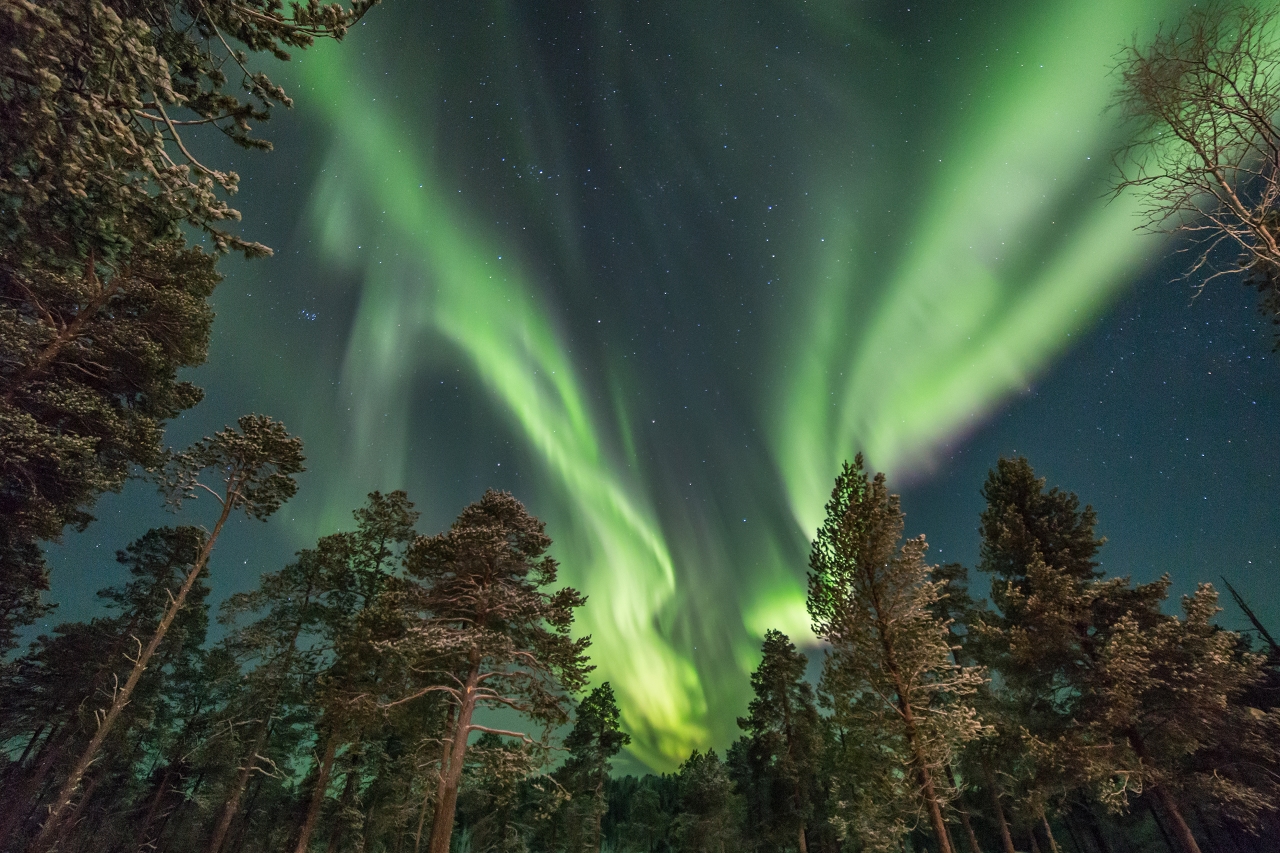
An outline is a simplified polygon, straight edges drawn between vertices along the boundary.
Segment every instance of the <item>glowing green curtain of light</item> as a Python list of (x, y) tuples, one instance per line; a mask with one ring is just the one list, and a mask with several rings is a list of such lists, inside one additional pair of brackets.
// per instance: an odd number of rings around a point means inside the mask
[[(303, 84), (326, 96), (307, 100), (331, 118), (337, 147), (323, 175), (315, 207), (325, 248), (350, 262), (360, 260), (366, 277), (344, 369), (344, 384), (353, 389), (357, 447), (367, 448), (367, 463), (381, 465), (394, 483), (401, 474), (395, 431), (404, 429), (408, 381), (414, 372), (421, 333), (430, 329), (463, 352), (486, 387), (509, 411), (559, 487), (575, 530), (555, 530), (568, 581), (588, 595), (590, 603), (579, 615), (579, 630), (592, 635), (597, 678), (614, 682), (628, 730), (642, 734), (636, 741), (638, 757), (656, 766), (669, 766), (707, 739), (701, 722), (707, 711), (694, 666), (654, 628), (676, 589), (671, 557), (644, 494), (634, 488), (601, 447), (599, 427), (585, 400), (563, 341), (512, 255), (476, 229), (463, 227), (467, 214), (448, 199), (419, 153), (432, 150), (428, 140), (409, 138), (377, 104), (367, 102), (342, 51), (317, 50), (299, 64)], [(381, 210), (389, 227), (376, 235), (377, 247), (360, 243), (359, 209)], [(346, 121), (341, 105), (364, 100), (360, 122)]]
[[(1116, 121), (1106, 110), (1115, 80), (1106, 76), (1120, 45), (1181, 7), (1173, 2), (1097, 0), (1029, 6), (1036, 21), (1020, 39), (996, 40), (984, 54), (992, 63), (965, 119), (959, 123), (907, 247), (886, 285), (869, 287), (861, 270), (856, 221), (841, 219), (835, 198), (827, 229), (811, 248), (821, 258), (812, 274), (813, 320), (793, 337), (811, 342), (793, 373), (783, 378), (785, 400), (772, 440), (795, 519), (804, 531), (815, 531), (833, 475), (842, 460), (864, 450), (873, 466), (892, 474), (924, 470), (939, 440), (973, 426), (1001, 400), (1026, 386), (1032, 376), (1105, 306), (1107, 300), (1130, 276), (1152, 242), (1134, 233), (1133, 201), (1127, 196), (1109, 204), (1104, 196)], [(857, 339), (849, 339), (843, 326), (859, 318)]]
[[(873, 466), (895, 473), (924, 468), (933, 449), (1021, 387), (1094, 316), (1132, 272), (1143, 251), (1127, 199), (1107, 205), (1102, 197), (1115, 119), (1103, 111), (1110, 94), (1106, 73), (1119, 44), (1180, 8), (1177, 3), (1094, 1), (1035, 5), (1032, 25), (1002, 41), (987, 70), (974, 74), (972, 108), (960, 113), (913, 232), (899, 251), (887, 281), (868, 280), (867, 247), (859, 245), (860, 219), (828, 182), (812, 189), (826, 215), (794, 253), (808, 258), (803, 272), (813, 320), (788, 337), (787, 370), (775, 378), (784, 403), (774, 420), (769, 448), (786, 487), (785, 500), (802, 532), (813, 533), (839, 461), (865, 449)], [(299, 101), (328, 116), (336, 142), (316, 195), (315, 209), (324, 248), (363, 272), (361, 301), (344, 368), (360, 454), (353, 463), (399, 481), (406, 463), (408, 395), (427, 338), (442, 337), (456, 347), (535, 452), (564, 505), (554, 532), (569, 580), (590, 596), (581, 627), (591, 633), (598, 678), (614, 682), (637, 756), (657, 768), (670, 768), (693, 748), (706, 746), (708, 709), (694, 661), (658, 627), (680, 607), (675, 565), (649, 496), (610, 452), (625, 429), (591, 408), (563, 337), (515, 254), (471, 223), (461, 201), (438, 185), (429, 159), (430, 139), (413, 138), (369, 95), (342, 50), (319, 48), (301, 59)], [(799, 633), (806, 622), (800, 566), (788, 566), (758, 588), (731, 630), (755, 635), (777, 625)], [(772, 550), (784, 564), (794, 545), (778, 542)], [(745, 673), (755, 663), (745, 653), (732, 663)], [(358, 102), (361, 118), (354, 122), (345, 106)], [(377, 233), (363, 219), (381, 219)]]

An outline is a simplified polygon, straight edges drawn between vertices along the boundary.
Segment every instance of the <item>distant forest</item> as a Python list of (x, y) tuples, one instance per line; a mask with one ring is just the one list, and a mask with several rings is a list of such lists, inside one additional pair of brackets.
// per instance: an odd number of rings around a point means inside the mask
[[(610, 684), (591, 685), (590, 641), (573, 632), (582, 595), (559, 582), (546, 528), (511, 494), (489, 490), (442, 533), (425, 534), (405, 492), (371, 493), (346, 530), (326, 536), (215, 609), (209, 605), (209, 562), (232, 517), (268, 518), (294, 496), (305, 461), (302, 442), (274, 419), (255, 413), (181, 451), (164, 448), (164, 425), (202, 397), (179, 373), (206, 359), (219, 254), (270, 254), (229, 230), (237, 176), (197, 160), (183, 138), (216, 131), (243, 148), (269, 148), (252, 130), (289, 97), (251, 62), (342, 36), (374, 3), (284, 5), (273, 0), (1, 0), (0, 5), (0, 807), (0, 851), (244, 851), (523, 851), (1016, 853), (1262, 853), (1280, 837), (1280, 645), (1231, 589), (1254, 631), (1245, 636), (1217, 627), (1218, 593), (1207, 582), (1168, 611), (1169, 577), (1143, 585), (1099, 571), (1095, 512), (1070, 492), (1048, 487), (1024, 458), (999, 459), (982, 486), (979, 580), (960, 564), (929, 565), (924, 538), (906, 539), (900, 501), (858, 455), (838, 473), (808, 560), (808, 611), (822, 651), (820, 679), (807, 680), (811, 660), (782, 632), (766, 632), (739, 738), (724, 752), (693, 752), (674, 774), (615, 778), (610, 763), (629, 742)], [(1278, 52), (1264, 37), (1275, 15), (1218, 6), (1197, 12), (1122, 64), (1125, 114), (1142, 123), (1122, 189), (1153, 192), (1153, 225), (1195, 209), (1211, 225), (1210, 242), (1236, 241), (1243, 271), (1274, 315), (1280, 257), (1276, 218)], [(101, 614), (26, 641), (50, 608), (44, 544), (91, 524), (95, 499), (134, 478), (151, 479), (176, 511), (193, 499), (217, 504), (215, 525), (153, 528), (118, 554), (129, 580), (100, 592)], [(1166, 159), (1168, 127), (1194, 156)], [(1196, 147), (1204, 122), (1223, 148)], [(217, 643), (208, 640), (211, 617), (224, 626)]]

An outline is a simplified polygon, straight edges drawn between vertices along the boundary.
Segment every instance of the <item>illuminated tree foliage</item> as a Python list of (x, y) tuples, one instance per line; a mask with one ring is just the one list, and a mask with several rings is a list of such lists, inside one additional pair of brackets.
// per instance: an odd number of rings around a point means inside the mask
[[(215, 255), (232, 249), (256, 257), (270, 251), (227, 230), (240, 215), (224, 200), (237, 189), (238, 175), (200, 162), (191, 154), (191, 137), (218, 133), (244, 149), (270, 149), (251, 127), (290, 99), (264, 73), (247, 68), (253, 54), (266, 53), (282, 60), (320, 37), (339, 38), (371, 6), (371, 0), (355, 0), (349, 9), (312, 0), (289, 7), (266, 0), (11, 0), (0, 11), (0, 276), (0, 627), (0, 654), (10, 649), (13, 629), (36, 617), (47, 571), (36, 544), (91, 521), (90, 509), (101, 492), (119, 489), (134, 466), (159, 463), (163, 422), (200, 401), (200, 390), (176, 377), (179, 370), (205, 361), (212, 315), (208, 299), (218, 280)], [(202, 234), (202, 246), (189, 246), (184, 226)]]
[[(1224, 733), (1255, 744), (1277, 725), (1272, 714), (1247, 712), (1236, 704), (1246, 688), (1262, 679), (1262, 658), (1240, 652), (1237, 636), (1213, 626), (1217, 594), (1206, 584), (1184, 601), (1182, 619), (1163, 613), (1169, 579), (1134, 586), (1127, 578), (1103, 578), (1092, 560), (1103, 541), (1094, 538), (1092, 509), (1080, 510), (1076, 496), (1045, 487), (1025, 459), (1005, 459), (990, 473), (984, 492), (989, 504), (983, 514), (983, 568), (993, 573), (992, 597), (997, 613), (984, 615), (976, 626), (979, 655), (1002, 676), (995, 701), (1001, 712), (999, 739), (1006, 745), (998, 760), (1020, 794), (1014, 810), (1044, 820), (1044, 806), (1079, 790), (1120, 813), (1144, 790), (1158, 803), (1175, 842), (1184, 853), (1200, 850), (1185, 814), (1191, 802), (1211, 803), (1215, 813), (1232, 813), (1239, 824), (1255, 826), (1260, 813), (1274, 809), (1277, 797), (1272, 783), (1254, 775), (1250, 784), (1239, 773), (1209, 781), (1195, 769), (1197, 754), (1218, 749), (1220, 769), (1230, 765), (1222, 756)], [(1275, 752), (1265, 748), (1254, 756), (1260, 765), (1275, 767)]]
[[(250, 415), (239, 418), (238, 431), (228, 428), (202, 440), (183, 453), (170, 455), (163, 486), (175, 506), (195, 497), (200, 489), (216, 499), (221, 510), (213, 528), (191, 555), (182, 564), (186, 574), (180, 586), (156, 602), (159, 618), (145, 646), (139, 637), (131, 637), (137, 645), (125, 659), (130, 664), (124, 681), (112, 685), (107, 705), (97, 712), (96, 730), (66, 774), (31, 849), (38, 851), (56, 844), (82, 780), (125, 711), (139, 683), (205, 569), (224, 526), (234, 510), (264, 521), (297, 491), (293, 476), (304, 470), (300, 441), (287, 433), (282, 425), (262, 416)], [(211, 471), (216, 490), (201, 480)]]
[[(406, 625), (405, 637), (394, 644), (408, 669), (425, 677), (428, 684), (394, 701), (395, 705), (438, 693), (449, 704), (429, 848), (432, 853), (448, 853), (459, 789), (472, 732), (486, 732), (545, 747), (552, 728), (568, 722), (570, 695), (584, 687), (589, 668), (585, 654), (590, 639), (570, 637), (574, 613), (585, 601), (571, 586), (548, 591), (556, 583), (557, 563), (546, 552), (551, 543), (542, 524), (508, 493), (490, 491), (464, 511), (446, 533), (416, 541), (407, 556), (407, 573), (417, 583), (406, 588), (401, 605)], [(504, 708), (545, 727), (541, 736), (480, 724), (474, 717), (477, 709)]]
[(939, 595), (939, 583), (930, 580), (923, 537), (901, 543), (904, 520), (897, 496), (889, 494), (882, 473), (868, 479), (859, 455), (852, 466), (846, 463), (836, 481), (824, 522), (811, 548), (809, 606), (816, 634), (831, 645), (819, 686), (833, 709), (834, 721), (851, 737), (875, 748), (881, 762), (901, 772), (904, 783), (878, 792), (886, 798), (885, 812), (901, 816), (886, 821), (883, 832), (859, 822), (862, 843), (873, 849), (890, 849), (898, 843), (899, 827), (912, 825), (916, 813), (926, 815), (942, 853), (951, 851), (943, 810), (953, 794), (941, 778), (959, 746), (976, 737), (983, 729), (970, 703), (983, 678), (979, 671), (953, 662), (948, 625), (930, 610)]

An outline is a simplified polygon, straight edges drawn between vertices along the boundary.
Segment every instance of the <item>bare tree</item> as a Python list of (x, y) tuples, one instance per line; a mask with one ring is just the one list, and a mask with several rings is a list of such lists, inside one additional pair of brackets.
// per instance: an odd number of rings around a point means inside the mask
[[(1280, 19), (1280, 7), (1213, 4), (1194, 9), (1176, 25), (1162, 27), (1146, 47), (1135, 42), (1125, 49), (1117, 69), (1121, 83), (1114, 102), (1133, 129), (1128, 143), (1115, 154), (1119, 172), (1114, 192), (1137, 190), (1142, 196), (1141, 214), (1148, 229), (1189, 236), (1195, 255), (1187, 276), (1205, 275), (1199, 287), (1219, 276), (1240, 273), (1262, 293), (1261, 311), (1280, 324), (1280, 126), (1280, 43), (1273, 30)], [(1222, 266), (1220, 248), (1239, 250), (1236, 266)]]

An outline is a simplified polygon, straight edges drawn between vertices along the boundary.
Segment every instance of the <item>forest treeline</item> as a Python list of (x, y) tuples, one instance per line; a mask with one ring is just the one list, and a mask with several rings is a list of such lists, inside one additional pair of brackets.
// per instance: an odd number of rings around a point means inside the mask
[[(1001, 459), (983, 486), (980, 565), (984, 596), (974, 595), (964, 566), (928, 566), (924, 538), (906, 539), (898, 498), (858, 460), (841, 471), (810, 555), (808, 610), (824, 647), (815, 685), (809, 657), (777, 630), (766, 633), (739, 739), (724, 752), (694, 752), (673, 775), (612, 778), (609, 763), (628, 742), (609, 683), (589, 689), (588, 638), (572, 638), (573, 612), (586, 602), (558, 582), (544, 526), (509, 494), (489, 491), (439, 535), (421, 535), (405, 493), (371, 494), (348, 530), (327, 536), (216, 609), (223, 636), (208, 642), (211, 613), (203, 572), (222, 527), (176, 526), (151, 530), (117, 555), (129, 581), (101, 592), (103, 615), (59, 626), (6, 664), (0, 702), (1, 849), (16, 851), (472, 851), (704, 853), (735, 851), (898, 851), (1259, 853), (1280, 826), (1280, 652), (1260, 623), (1261, 647), (1214, 624), (1218, 596), (1207, 583), (1167, 613), (1168, 577), (1144, 585), (1100, 572), (1094, 513), (1071, 493), (1045, 487), (1024, 458)], [(175, 502), (216, 492), (223, 513), (269, 514), (290, 496), (300, 461), (299, 444), (268, 418), (248, 418), (172, 459), (164, 483)]]

